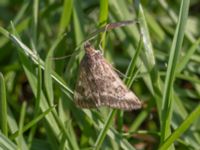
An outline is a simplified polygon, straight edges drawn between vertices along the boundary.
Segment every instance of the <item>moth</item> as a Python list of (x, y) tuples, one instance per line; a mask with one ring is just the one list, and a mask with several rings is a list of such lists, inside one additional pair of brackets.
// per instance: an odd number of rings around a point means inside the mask
[(129, 90), (123, 82), (118, 75), (113, 69), (111, 65), (107, 62), (100, 51), (94, 49), (88, 41), (84, 45), (85, 54), (80, 64), (78, 77), (77, 80), (74, 93), (74, 100), (76, 105), (82, 108), (96, 108), (102, 106), (107, 106), (113, 108), (125, 110), (130, 110), (137, 109), (141, 107), (141, 102), (133, 92)]

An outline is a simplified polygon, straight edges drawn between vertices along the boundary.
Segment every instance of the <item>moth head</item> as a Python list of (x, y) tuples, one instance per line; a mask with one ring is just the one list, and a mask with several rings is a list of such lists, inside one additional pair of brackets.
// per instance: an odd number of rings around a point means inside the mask
[(90, 47), (91, 47), (91, 43), (88, 41), (87, 40), (84, 44), (84, 48), (86, 49)]
[(91, 42), (86, 41), (88, 42), (85, 42), (84, 47), (84, 51), (85, 49), (86, 54), (90, 54), (94, 53), (95, 49), (94, 48), (90, 43)]

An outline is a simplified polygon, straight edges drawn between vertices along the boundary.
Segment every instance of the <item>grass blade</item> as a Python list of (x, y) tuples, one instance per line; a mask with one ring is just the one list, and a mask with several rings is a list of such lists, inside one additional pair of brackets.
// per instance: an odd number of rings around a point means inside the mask
[(200, 106), (197, 106), (194, 111), (190, 114), (178, 128), (166, 139), (160, 147), (159, 150), (165, 150), (183, 134), (190, 126), (200, 115)]
[(17, 149), (25, 149), (23, 148), (22, 148), (23, 136), (23, 131), (24, 121), (26, 110), (27, 103), (25, 102), (23, 102), (21, 111), (20, 115), (19, 128), (19, 132), (17, 146), (18, 148)]
[(52, 44), (52, 46), (49, 51), (46, 58), (45, 63), (44, 79), (45, 86), (48, 99), (50, 106), (52, 106), (54, 102), (53, 103), (54, 94), (53, 89), (52, 76), (51, 78), (52, 70), (52, 60), (54, 52), (59, 43), (61, 42), (64, 37), (64, 35), (60, 36), (55, 42), (55, 43)]
[(181, 60), (177, 67), (177, 73), (180, 73), (186, 65), (190, 59), (193, 54), (194, 54), (195, 50), (199, 47), (200, 43), (200, 37), (195, 43), (194, 41), (194, 45), (193, 43), (190, 49), (189, 47), (189, 49), (185, 54), (183, 58), (181, 58)]
[(179, 19), (176, 30), (172, 45), (170, 52), (170, 56), (168, 64), (167, 73), (165, 81), (165, 85), (163, 94), (162, 105), (162, 111), (161, 130), (161, 144), (170, 134), (171, 119), (173, 102), (172, 95), (173, 85), (175, 77), (176, 66), (178, 62), (178, 59), (181, 47), (183, 40), (185, 27), (187, 19), (189, 6), (189, 0), (182, 0), (182, 4), (181, 5)]
[(0, 132), (0, 149), (1, 149), (16, 150), (17, 148), (17, 147), (10, 139)]
[[(22, 132), (22, 133), (26, 131), (36, 124), (37, 123), (42, 119), (50, 112), (56, 107), (54, 106), (51, 107), (45, 111), (41, 114), (39, 115), (30, 122), (23, 127)], [(11, 139), (15, 138), (20, 134), (18, 130), (17, 132), (16, 132), (10, 136)]]
[(63, 33), (67, 28), (69, 25), (70, 21), (73, 8), (73, 0), (64, 0), (63, 10), (62, 13), (59, 25), (59, 33), (58, 35), (64, 34)]
[(134, 78), (134, 72), (136, 67), (137, 61), (137, 60), (139, 57), (140, 52), (142, 49), (142, 43), (143, 45), (142, 41), (142, 37), (141, 37), (139, 42), (138, 47), (136, 50), (136, 52), (133, 58), (132, 58), (130, 63), (126, 72), (126, 77), (129, 77), (124, 80), (124, 81), (126, 85), (130, 88), (133, 82)]
[[(106, 25), (108, 18), (108, 1), (106, 0), (100, 0), (100, 10), (99, 23), (99, 27), (102, 27)], [(100, 43), (103, 49), (105, 48), (106, 33), (106, 30), (104, 33), (100, 33), (100, 42), (102, 43)]]
[(108, 129), (109, 129), (111, 124), (113, 121), (113, 119), (115, 115), (117, 110), (111, 110), (111, 111), (106, 122), (105, 123), (105, 124), (98, 137), (94, 146), (94, 148), (95, 150), (99, 150), (100, 149), (104, 139), (107, 133)]
[(7, 119), (7, 103), (6, 94), (6, 90), (4, 78), (1, 72), (0, 73), (0, 119), (1, 117), (0, 122), (0, 128), (3, 134), (6, 136), (8, 135)]

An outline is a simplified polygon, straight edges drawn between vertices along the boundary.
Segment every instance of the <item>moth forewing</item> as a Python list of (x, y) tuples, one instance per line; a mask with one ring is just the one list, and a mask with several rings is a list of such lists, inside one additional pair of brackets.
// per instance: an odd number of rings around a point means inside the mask
[(82, 108), (93, 108), (103, 106), (108, 106), (108, 107), (120, 109), (127, 110), (137, 109), (141, 107), (141, 102), (133, 92), (129, 90), (117, 74), (112, 68), (112, 67), (104, 58), (99, 51), (95, 50), (88, 41), (84, 46), (85, 52), (85, 54), (80, 64), (78, 79), (76, 85), (74, 94), (74, 98), (76, 105)]

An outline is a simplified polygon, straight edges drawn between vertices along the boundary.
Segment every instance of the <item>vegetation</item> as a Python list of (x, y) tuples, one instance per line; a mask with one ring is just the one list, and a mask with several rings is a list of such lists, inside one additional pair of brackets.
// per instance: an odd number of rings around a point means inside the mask
[[(34, 150), (65, 149), (75, 150), (82, 149), (123, 149), (127, 150), (142, 149), (157, 149), (164, 150), (168, 149), (187, 150), (200, 149), (200, 129), (198, 125), (200, 121), (200, 78), (200, 49), (199, 12), (200, 4), (199, 0), (165, 1), (161, 0), (153, 1), (108, 0), (92, 1), (68, 0), (58, 1), (54, 0), (38, 1), (0, 0), (0, 7), (0, 115), (0, 149), (6, 149), (13, 150), (18, 149), (23, 150), (30, 149)], [(78, 66), (84, 54), (83, 43), (89, 39), (98, 50), (101, 44), (105, 58), (118, 70), (125, 75), (122, 77), (129, 88), (134, 91), (143, 103), (142, 109), (126, 112), (109, 108), (83, 109), (76, 107), (73, 101), (73, 93), (78, 73)], [(106, 24), (134, 19), (135, 23), (107, 31)], [(101, 28), (106, 30), (99, 30)]]

